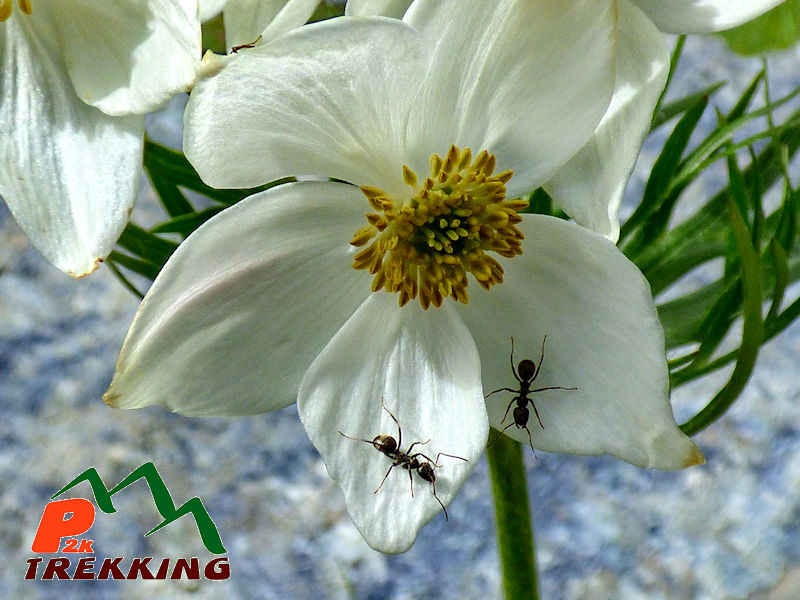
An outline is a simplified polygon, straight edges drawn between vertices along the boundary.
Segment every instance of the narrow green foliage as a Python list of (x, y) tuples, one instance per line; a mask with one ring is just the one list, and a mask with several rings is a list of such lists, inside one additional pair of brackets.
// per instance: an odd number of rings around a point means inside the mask
[(663, 101), (671, 82), (685, 44), (686, 39), (686, 35), (680, 35), (677, 40), (670, 57), (670, 64), (665, 85), (658, 99), (653, 111), (653, 116), (651, 124), (651, 130), (657, 127), (656, 121), (661, 111)]
[[(620, 241), (624, 240), (636, 228), (645, 223), (648, 218), (659, 210), (666, 196), (665, 192), (679, 164), (690, 137), (697, 125), (708, 103), (708, 96), (703, 96), (693, 107), (688, 110), (676, 125), (664, 146), (661, 153), (656, 161), (646, 184), (642, 201), (627, 221), (621, 226)], [(633, 244), (637, 246), (643, 243), (641, 239)]]
[(123, 232), (118, 241), (118, 245), (132, 253), (151, 263), (162, 266), (177, 247), (177, 243), (161, 238), (130, 222), (129, 222)]
[(115, 262), (111, 257), (108, 257), (105, 263), (111, 271), (114, 276), (118, 279), (123, 286), (140, 299), (144, 299), (144, 294), (120, 271)]
[(220, 206), (214, 206), (204, 210), (181, 215), (159, 224), (150, 230), (151, 233), (178, 233), (184, 236), (187, 236), (212, 217), (222, 211), (226, 207)]
[(151, 169), (147, 169), (148, 176), (156, 194), (165, 210), (169, 216), (174, 217), (185, 214), (192, 213), (194, 209), (191, 204), (176, 185), (163, 177), (160, 171)]
[[(765, 79), (766, 73), (766, 66), (756, 75), (740, 97), (737, 102), (731, 110), (726, 116), (726, 121), (730, 122), (739, 118), (745, 114), (754, 96), (761, 81)], [(769, 105), (769, 101), (767, 101), (767, 105)]]
[(674, 101), (672, 101), (660, 107), (653, 120), (650, 131), (654, 130), (674, 117), (681, 114), (701, 102), (703, 98), (712, 96), (715, 92), (726, 84), (726, 82), (717, 82), (709, 87)]
[(732, 227), (741, 259), (744, 303), (742, 341), (736, 364), (729, 380), (706, 407), (680, 427), (688, 435), (692, 435), (708, 426), (723, 415), (741, 393), (750, 377), (764, 336), (764, 330), (761, 313), (762, 298), (760, 264), (760, 260), (751, 240), (751, 234), (735, 200), (729, 195), (728, 207)]
[(157, 276), (162, 265), (155, 264), (139, 258), (132, 257), (117, 251), (111, 251), (110, 258), (113, 262), (149, 279), (154, 280)]

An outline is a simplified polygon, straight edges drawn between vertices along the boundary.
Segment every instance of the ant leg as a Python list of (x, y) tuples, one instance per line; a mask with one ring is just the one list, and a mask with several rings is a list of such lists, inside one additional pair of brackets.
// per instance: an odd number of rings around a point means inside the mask
[(544, 429), (543, 424), (537, 409), (534, 402), (530, 400), (530, 403), (532, 406), (534, 410), (536, 416), (541, 428)]
[(436, 499), (439, 503), (444, 513), (446, 521), (448, 521), (449, 520), (447, 511), (444, 505), (436, 493), (435, 486), (435, 480), (432, 484), (433, 490), (433, 494)]
[(376, 490), (372, 493), (376, 494), (379, 492), (387, 478), (392, 469), (396, 466), (394, 464), (390, 466), (380, 484)]
[(535, 451), (532, 444), (532, 440), (531, 433), (527, 425), (523, 427), (527, 432), (529, 437), (529, 441), (531, 449), (535, 456)]
[(510, 336), (512, 349), (511, 350), (510, 360), (512, 372), (515, 378), (521, 383), (522, 381), (517, 372), (515, 368), (514, 359), (514, 340), (513, 336)]
[(516, 423), (512, 422), (501, 431), (504, 432), (509, 428), (515, 425), (515, 424)]
[[(408, 449), (407, 448), (406, 454), (410, 454), (413, 447), (418, 444), (423, 445), (427, 444), (431, 441), (430, 439), (424, 442), (417, 441), (411, 444)], [(398, 445), (398, 450), (400, 447), (398, 443)]]
[(368, 443), (372, 445), (372, 441), (360, 438), (358, 438), (352, 437), (340, 431), (338, 431), (339, 434), (344, 437), (355, 441), (360, 441)]
[(381, 397), (381, 401), (382, 407), (390, 416), (397, 426), (398, 428), (398, 438), (397, 449), (399, 450), (402, 446), (401, 441), (402, 443), (402, 433), (400, 425), (398, 421), (394, 415), (386, 408), (383, 397)]
[(492, 395), (500, 391), (506, 391), (514, 393), (519, 393), (520, 390), (515, 390), (508, 388), (499, 388), (495, 390), (484, 396), (485, 400), (486, 399)]
[(540, 388), (531, 390), (530, 389), (530, 393), (549, 390), (555, 390), (559, 389), (562, 390), (575, 391), (580, 389), (576, 387), (551, 386)]
[(434, 462), (431, 458), (423, 453), (419, 452), (417, 453), (412, 454), (414, 455), (409, 455), (409, 458), (412, 459), (416, 457), (421, 456), (428, 462), (429, 462), (435, 466), (440, 466)]
[(539, 364), (531, 380), (531, 381), (535, 380), (538, 375), (543, 363), (544, 355), (544, 350), (547, 337), (547, 335), (545, 335), (543, 339), (541, 350), (540, 359)]
[(413, 485), (413, 478), (412, 474), (411, 469), (408, 469), (409, 477), (410, 481), (411, 497), (414, 498)]
[(445, 456), (461, 460), (465, 462), (468, 462), (468, 460), (462, 457), (456, 456), (457, 455), (453, 455), (446, 453), (440, 452), (437, 455), (436, 460), (434, 463), (436, 466), (440, 466), (438, 465), (439, 457), (441, 456)]
[(510, 409), (516, 399), (516, 397), (510, 401), (510, 402), (507, 407), (507, 409), (505, 412), (504, 417), (501, 421), (501, 424), (505, 421), (508, 415)]

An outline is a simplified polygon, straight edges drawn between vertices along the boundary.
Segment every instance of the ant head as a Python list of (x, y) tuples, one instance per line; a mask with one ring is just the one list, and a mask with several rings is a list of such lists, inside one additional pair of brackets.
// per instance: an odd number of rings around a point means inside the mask
[(524, 359), (518, 363), (518, 373), (520, 377), (523, 381), (527, 381), (532, 380), (536, 372), (536, 364), (532, 361), (528, 359)]
[(397, 448), (397, 442), (391, 435), (382, 434), (377, 436), (373, 439), (372, 444), (377, 450), (385, 454), (394, 452)]
[(521, 427), (526, 426), (529, 418), (529, 410), (527, 407), (515, 406), (513, 413), (514, 421), (517, 427)]
[(432, 465), (428, 462), (422, 462), (418, 467), (417, 471), (421, 478), (426, 481), (433, 483), (436, 479), (434, 471)]

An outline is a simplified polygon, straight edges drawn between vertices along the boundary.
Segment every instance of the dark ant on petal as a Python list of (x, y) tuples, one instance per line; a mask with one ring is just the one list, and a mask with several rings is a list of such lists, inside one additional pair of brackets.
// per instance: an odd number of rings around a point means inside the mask
[(376, 435), (372, 440), (352, 437), (340, 431), (337, 432), (346, 438), (371, 444), (374, 448), (392, 460), (392, 464), (387, 471), (378, 487), (373, 493), (378, 493), (394, 467), (399, 466), (408, 471), (412, 498), (414, 497), (412, 472), (416, 471), (421, 478), (432, 485), (433, 495), (442, 508), (446, 520), (449, 520), (446, 508), (436, 493), (435, 483), (436, 479), (434, 468), (440, 466), (438, 461), (441, 456), (445, 456), (468, 462), (465, 458), (441, 452), (436, 455), (436, 461), (421, 452), (411, 453), (414, 446), (428, 444), (431, 440), (412, 442), (406, 451), (402, 451), (402, 432), (400, 424), (394, 415), (390, 412), (381, 398), (382, 409), (386, 411), (398, 427), (398, 440), (387, 434)]
[(518, 428), (527, 430), (530, 446), (533, 452), (532, 437), (528, 425), (530, 412), (527, 406), (529, 402), (533, 409), (541, 428), (544, 429), (542, 421), (534, 402), (527, 396), (531, 393), (557, 389), (573, 391), (579, 389), (575, 387), (550, 386), (535, 389), (531, 389), (531, 385), (538, 375), (542, 367), (544, 356), (544, 350), (547, 337), (546, 334), (543, 339), (538, 367), (531, 359), (522, 359), (515, 370), (514, 361), (514, 338), (510, 337), (512, 346), (510, 360), (512, 372), (520, 385), (520, 389), (502, 388), (497, 389), (484, 396), (486, 398), (500, 391), (506, 391), (518, 394), (509, 402), (501, 425), (506, 419), (512, 405), (516, 402), (517, 406), (513, 409), (513, 421), (502, 430), (504, 432), (510, 427), (514, 425)]
[(229, 52), (236, 54), (239, 50), (253, 48), (261, 41), (263, 35), (259, 35), (254, 41), (249, 43), (233, 46)]

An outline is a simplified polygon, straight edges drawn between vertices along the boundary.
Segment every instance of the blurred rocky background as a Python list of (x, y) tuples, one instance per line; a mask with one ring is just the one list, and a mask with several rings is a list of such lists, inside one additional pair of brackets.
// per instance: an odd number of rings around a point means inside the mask
[[(294, 406), (276, 413), (237, 419), (187, 419), (156, 408), (130, 412), (111, 410), (99, 400), (112, 374), (118, 350), (139, 302), (103, 268), (87, 279), (73, 281), (46, 263), (27, 241), (5, 208), (0, 204), (0, 398), (5, 416), (0, 421), (0, 598), (392, 598), (476, 599), (498, 597), (500, 581), (487, 468), (483, 461), (449, 508), (450, 521), (438, 517), (422, 530), (414, 547), (404, 555), (386, 556), (369, 549), (348, 519), (342, 497), (304, 433)], [(739, 401), (722, 420), (695, 437), (709, 463), (678, 473), (648, 472), (607, 457), (580, 457), (526, 452), (544, 598), (687, 599), (744, 598), (786, 600), (800, 597), (800, 379), (800, 327), (797, 323), (762, 349), (754, 376)], [(155, 462), (177, 505), (194, 496), (202, 497), (227, 546), (232, 574), (228, 581), (185, 581), (65, 583), (23, 580), (32, 541), (43, 509), (51, 495), (84, 469), (94, 466), (110, 487), (147, 460)], [(117, 514), (99, 513), (91, 532), (98, 560), (105, 556), (199, 557), (210, 560), (191, 519), (184, 519), (146, 538), (142, 535), (161, 521), (143, 481), (114, 496)], [(760, 61), (732, 56), (718, 38), (690, 38), (669, 96), (678, 97), (724, 79), (730, 83), (713, 97), (722, 108), (729, 108), (761, 66)], [(702, 406), (726, 382), (728, 370), (675, 390), (672, 405), (680, 423)], [(791, 50), (770, 58), (770, 79), (774, 98), (800, 85), (800, 52)], [(179, 146), (183, 97), (149, 119), (149, 135), (164, 144)], [(630, 184), (625, 212), (630, 212), (669, 127), (649, 139)], [(726, 183), (725, 171), (720, 167), (690, 189), (678, 215), (690, 214), (692, 198), (705, 198)], [(145, 179), (133, 220), (148, 226), (161, 216)], [(721, 273), (722, 265), (714, 264), (691, 274), (682, 284), (684, 291)], [(74, 495), (88, 495), (88, 487), (77, 487)]]

